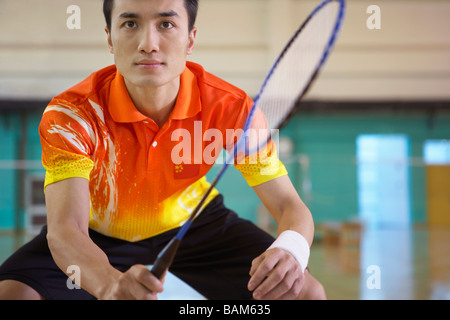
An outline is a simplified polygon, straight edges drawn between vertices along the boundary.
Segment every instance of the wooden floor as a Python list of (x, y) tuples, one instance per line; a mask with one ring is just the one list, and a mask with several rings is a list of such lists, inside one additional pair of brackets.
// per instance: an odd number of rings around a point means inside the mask
[[(328, 299), (358, 300), (375, 299), (396, 299), (417, 300), (440, 299), (450, 300), (450, 229), (430, 229), (423, 227), (409, 229), (378, 229), (362, 231), (357, 242), (344, 244), (342, 240), (330, 241), (320, 238), (314, 243), (311, 250), (310, 269), (313, 274), (325, 287)], [(161, 299), (182, 299), (190, 300), (204, 298), (171, 275), (166, 281), (166, 287)], [(9, 255), (28, 239), (23, 235), (15, 236), (10, 232), (0, 232), (0, 263), (4, 261)]]
[(378, 229), (362, 231), (359, 246), (337, 244), (333, 245), (321, 244), (312, 246), (310, 267), (315, 276), (323, 283), (327, 292), (328, 299), (373, 300), (371, 299), (382, 300), (402, 299), (411, 300), (450, 299), (450, 229), (406, 228), (408, 229)]

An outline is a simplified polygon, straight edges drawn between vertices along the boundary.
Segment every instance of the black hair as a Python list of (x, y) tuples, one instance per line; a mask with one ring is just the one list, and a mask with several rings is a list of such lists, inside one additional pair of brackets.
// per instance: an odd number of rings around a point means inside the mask
[[(186, 9), (187, 9), (188, 15), (189, 30), (190, 32), (193, 28), (195, 24), (196, 19), (198, 10), (198, 0), (184, 0)], [(108, 30), (111, 31), (111, 15), (114, 4), (114, 0), (104, 0), (103, 5), (103, 12)]]

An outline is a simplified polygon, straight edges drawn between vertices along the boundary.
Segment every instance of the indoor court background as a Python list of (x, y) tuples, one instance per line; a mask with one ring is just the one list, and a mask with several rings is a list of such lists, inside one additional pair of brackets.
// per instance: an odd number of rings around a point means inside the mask
[[(316, 223), (315, 241), (311, 249), (310, 269), (326, 288), (328, 299), (450, 299), (450, 36), (450, 0), (347, 0), (346, 20), (334, 51), (299, 112), (280, 135), (280, 154), (298, 191), (311, 210)], [(37, 129), (43, 110), (51, 98), (85, 78), (93, 72), (114, 62), (108, 51), (100, 0), (0, 0), (0, 263), (33, 235), (45, 219), (42, 185), (44, 172), (40, 161), (41, 151)], [(200, 0), (196, 49), (189, 59), (202, 65), (209, 71), (242, 88), (254, 96), (273, 61), (292, 33), (319, 1), (305, 0)], [(217, 187), (225, 195), (225, 203), (242, 215), (274, 233), (273, 222), (238, 172), (231, 168)], [(188, 288), (183, 291), (177, 279), (170, 279), (162, 299), (199, 299), (203, 298)], [(80, 9), (80, 25), (74, 18), (73, 4)], [(378, 17), (376, 11), (367, 11), (374, 4), (380, 9)], [(376, 29), (377, 17), (382, 23)]]

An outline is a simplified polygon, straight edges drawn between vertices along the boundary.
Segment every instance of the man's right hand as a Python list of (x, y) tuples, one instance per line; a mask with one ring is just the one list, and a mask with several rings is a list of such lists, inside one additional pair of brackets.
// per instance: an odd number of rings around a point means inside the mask
[(63, 272), (71, 265), (77, 265), (81, 271), (81, 280), (82, 288), (94, 296), (102, 300), (119, 299), (156, 299), (156, 295), (163, 291), (163, 280), (161, 281), (152, 274), (148, 268), (143, 265), (132, 266), (129, 270), (123, 273), (116, 269), (110, 264), (107, 256), (92, 240), (89, 235), (90, 198), (89, 181), (82, 178), (70, 178), (48, 185), (46, 189), (47, 221), (48, 227), (47, 237), (49, 248), (56, 263)]
[(153, 275), (144, 265), (134, 265), (127, 271), (119, 275), (114, 282), (109, 285), (102, 295), (101, 300), (157, 300), (157, 295), (163, 291), (164, 275), (161, 281)]

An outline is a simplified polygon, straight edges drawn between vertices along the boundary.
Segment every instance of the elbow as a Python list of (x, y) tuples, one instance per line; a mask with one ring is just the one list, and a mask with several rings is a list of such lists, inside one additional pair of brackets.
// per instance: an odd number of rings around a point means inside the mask
[(73, 260), (71, 256), (73, 252), (72, 248), (74, 243), (78, 243), (79, 236), (80, 234), (77, 230), (77, 228), (69, 224), (63, 224), (65, 223), (55, 225), (49, 224), (47, 231), (46, 237), (49, 250), (52, 256), (55, 263), (62, 271), (66, 270), (69, 265), (74, 264), (69, 260)]
[(68, 244), (72, 242), (71, 240), (75, 237), (75, 233), (76, 229), (69, 225), (59, 224), (56, 226), (49, 223), (46, 236), (48, 246), (53, 258), (58, 265), (58, 261), (65, 256), (67, 249)]
[(54, 258), (57, 253), (57, 250), (59, 246), (58, 243), (60, 238), (55, 231), (50, 228), (47, 229), (46, 237), (48, 246), (51, 253)]

